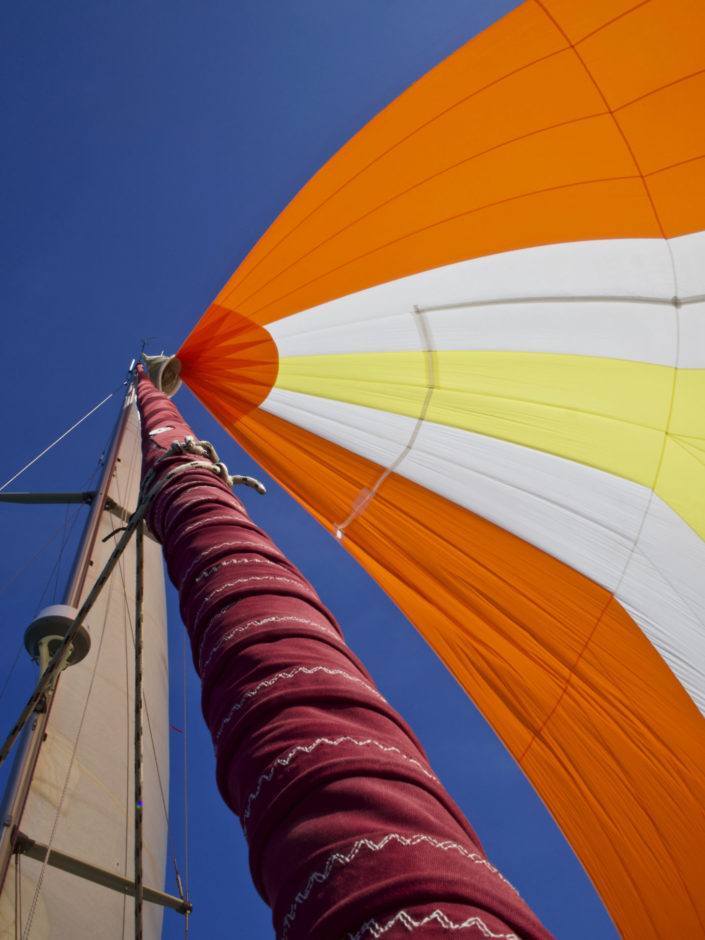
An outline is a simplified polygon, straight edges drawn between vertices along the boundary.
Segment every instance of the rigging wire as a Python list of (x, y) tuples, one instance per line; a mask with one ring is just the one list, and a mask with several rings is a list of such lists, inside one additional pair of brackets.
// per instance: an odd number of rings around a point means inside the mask
[[(185, 625), (182, 631), (183, 675), (183, 726), (184, 796), (184, 868), (186, 897), (187, 901), (189, 897), (189, 853), (188, 830), (189, 816), (188, 793), (188, 746), (189, 742), (188, 727), (187, 696), (187, 654), (186, 643), (187, 631)], [(188, 913), (185, 918), (185, 937), (188, 937), (189, 918)]]
[[(83, 507), (78, 506), (70, 515), (68, 505), (64, 521), (12, 576), (5, 584), (0, 587), (1, 596), (15, 581), (48, 547), (59, 534), (63, 533), (62, 543), (57, 561), (54, 565), (34, 611), (35, 617), (41, 607), (54, 571), (58, 580), (61, 556), (72, 534), (79, 515)], [(0, 700), (1, 702), (14, 673), (24, 646), (21, 640), (17, 652), (0, 691)], [(82, 489), (86, 490), (99, 471), (102, 461), (102, 457), (84, 483)]]
[[(0, 765), (4, 761), (43, 694), (68, 659), (71, 645), (82, 624), (112, 572), (138, 524), (142, 521), (152, 501), (173, 476), (190, 468), (201, 468), (220, 476), (225, 475), (230, 483), (246, 482), (250, 485), (262, 485), (248, 477), (230, 477), (222, 462), (216, 465), (210, 460), (194, 460), (182, 463), (166, 471), (158, 481), (154, 484), (155, 468), (145, 476), (142, 484), (140, 501), (127, 526), (122, 530), (120, 539), (83, 603), (62, 641), (58, 646), (43, 675), (25, 705), (0, 749)], [(172, 449), (166, 452), (163, 457), (182, 450), (186, 452), (193, 442), (188, 440), (184, 443), (174, 442)]]
[[(154, 764), (167, 831), (172, 863), (174, 870), (175, 880), (180, 899), (188, 901), (188, 876), (186, 872), (185, 878), (187, 887), (185, 894), (178, 863), (177, 855), (159, 762), (146, 693), (143, 693), (143, 706)], [(126, 496), (134, 478), (136, 471), (141, 469), (141, 459), (137, 467), (137, 458), (135, 456), (127, 469), (127, 480), (125, 484), (125, 492), (121, 492), (121, 482), (119, 474), (114, 478), (120, 505), (125, 505), (127, 501)], [(117, 569), (122, 583), (123, 597), (127, 602), (128, 596), (125, 574), (124, 560), (121, 556), (117, 564)], [(132, 640), (132, 646), (135, 647), (135, 633), (130, 606), (126, 602), (125, 607), (125, 613)], [(112, 533), (114, 543), (117, 537), (117, 531)], [(127, 856), (127, 842), (124, 852)], [(185, 914), (186, 922), (188, 922), (188, 914)], [(127, 644), (127, 632), (125, 638)]]
[[(128, 631), (125, 627), (125, 622), (133, 634), (131, 619), (132, 615), (131, 607), (128, 603), (128, 592), (126, 587), (124, 565), (125, 559), (121, 556), (116, 569), (120, 576), (122, 588), (122, 598), (123, 620), (122, 629), (124, 664), (124, 704), (125, 708), (124, 723), (125, 732), (124, 739), (124, 777), (123, 784), (125, 805), (129, 807), (130, 783), (129, 751), (130, 743), (130, 707), (128, 690), (130, 686), (129, 668), (130, 650), (128, 639)], [(126, 824), (124, 828), (123, 861), (124, 872), (128, 871), (129, 844), (130, 827)], [(125, 936), (128, 900), (125, 896), (122, 906), (122, 936)], [(121, 506), (124, 504), (124, 496), (119, 490), (120, 477), (117, 473), (113, 481), (116, 486)], [(118, 534), (111, 533), (114, 545)]]
[(0, 701), (1, 701), (6, 691), (10, 681), (13, 675), (23, 649), (24, 649), (24, 644), (21, 640), (13, 662), (0, 692)]
[[(53, 578), (58, 584), (58, 578), (60, 570), (62, 556), (66, 546), (74, 530), (77, 519), (84, 506), (79, 506), (69, 516), (68, 506), (64, 523), (56, 533), (63, 533), (62, 542), (56, 560), (53, 565), (45, 585), (33, 612), (36, 617), (44, 603), (44, 599), (48, 592)], [(69, 532), (65, 531), (71, 522)], [(54, 593), (54, 598), (56, 595), (56, 587)]]
[[(167, 470), (158, 481), (154, 483), (155, 467), (142, 482), (138, 504), (114, 549), (78, 611), (72, 623), (48, 664), (37, 685), (0, 750), (0, 763), (4, 760), (42, 695), (55, 684), (57, 677), (69, 655), (69, 649), (74, 637), (120, 559), (121, 555), (137, 527), (142, 521), (153, 499), (173, 477), (183, 471), (193, 468), (203, 469), (224, 477), (230, 485), (241, 482), (256, 486), (256, 481), (243, 477), (230, 477), (222, 463), (209, 460), (191, 460)], [(58, 808), (26, 927), (22, 939), (27, 940), (36, 908), (68, 783), (68, 775), (65, 780)], [(201, 444), (188, 439), (184, 442), (175, 442), (165, 456), (175, 453), (193, 453), (200, 454), (206, 450)], [(69, 774), (74, 762), (79, 738), (87, 710), (88, 699), (86, 699), (69, 765)], [(96, 673), (94, 668), (88, 692), (90, 698)], [(101, 654), (102, 635), (97, 657)]]
[(109, 600), (111, 591), (109, 591), (106, 612), (91, 677), (76, 733), (61, 792), (57, 805), (53, 823), (42, 865), (37, 881), (32, 902), (28, 916), (22, 935), (22, 940), (28, 940), (33, 919), (35, 915), (45, 876), (53, 844), (55, 839), (59, 821), (61, 817), (63, 805), (68, 789), (69, 782), (76, 757), (80, 738), (97, 674), (103, 642), (107, 617), (107, 611), (110, 606)]
[(64, 432), (52, 443), (43, 450), (21, 469), (17, 472), (0, 487), (0, 493), (42, 457), (47, 453), (57, 444), (66, 437), (104, 404), (115, 394), (115, 389), (81, 418)]
[[(130, 730), (131, 714), (129, 697), (130, 681), (129, 673), (130, 649), (134, 647), (134, 630), (132, 620), (132, 608), (129, 602), (129, 594), (126, 581), (125, 566), (126, 558), (121, 555), (115, 568), (120, 580), (123, 617), (120, 627), (123, 640), (124, 670), (124, 703), (125, 707), (124, 726), (125, 730), (124, 751), (124, 769), (125, 773), (123, 782), (125, 807), (129, 807), (131, 802), (130, 767)], [(114, 475), (109, 487), (109, 492), (114, 486), (118, 504), (122, 506), (131, 505), (131, 499), (128, 495), (135, 484), (137, 458), (134, 452), (125, 471), (126, 479), (123, 486), (123, 472), (118, 470), (118, 464), (122, 464), (121, 458), (116, 459)], [(129, 843), (130, 829), (126, 819), (124, 831), (123, 858), (123, 871), (128, 872)], [(123, 900), (121, 936), (125, 934), (128, 903), (127, 895)], [(121, 529), (115, 529), (101, 541), (106, 542), (112, 539), (112, 545), (116, 546)], [(111, 592), (117, 583), (117, 576), (111, 583)], [(107, 452), (110, 446), (110, 438), (103, 449)], [(128, 631), (132, 638), (131, 648), (128, 639)]]
[[(59, 588), (59, 581), (63, 556), (69, 538), (71, 533), (64, 532), (61, 542), (55, 566), (55, 574), (53, 596), (52, 600), (55, 604)], [(69, 506), (67, 505), (65, 509), (65, 521), (68, 521), (69, 515)]]
[(143, 826), (142, 779), (142, 710), (143, 688), (142, 680), (143, 646), (144, 541), (145, 524), (143, 520), (138, 526), (135, 534), (136, 556), (135, 629), (134, 675), (135, 690), (134, 699), (134, 729), (133, 733), (134, 753), (134, 880), (135, 884), (134, 907), (135, 940), (142, 940), (143, 934)]
[(15, 940), (21, 940), (20, 936), (22, 913), (22, 892), (21, 869), (21, 853), (15, 853)]
[[(81, 507), (78, 507), (70, 517), (66, 519), (62, 525), (55, 530), (43, 544), (15, 573), (0, 589), (0, 595), (2, 595), (6, 589), (10, 587), (14, 582), (67, 526), (77, 516), (80, 511)], [(24, 648), (24, 642), (20, 641), (17, 653), (6, 677), (0, 692), (0, 701), (1, 701), (8, 687), (18, 663), (21, 653)], [(46, 593), (47, 587), (46, 585), (41, 597)], [(51, 573), (49, 578), (51, 581)]]
[(69, 521), (72, 521), (79, 512), (82, 507), (79, 506), (71, 517), (55, 530), (36, 552), (32, 555), (0, 589), (0, 596), (26, 569), (49, 545), (66, 527)]
[[(68, 779), (76, 757), (79, 741), (95, 680), (98, 660), (102, 646), (105, 632), (105, 620), (97, 653), (96, 662), (84, 706), (75, 740), (67, 775), (64, 784), (53, 826), (49, 843), (44, 859), (40, 877), (37, 883), (33, 900), (23, 934), (23, 940), (28, 937), (38, 904), (52, 843), (53, 843), (63, 802), (67, 791)], [(140, 695), (139, 699), (144, 702), (145, 713), (147, 718), (152, 749), (154, 755), (156, 772), (170, 840), (172, 845), (172, 852), (177, 881), (182, 899), (183, 899), (183, 891), (176, 861), (176, 855), (173, 844), (173, 840), (169, 824), (168, 813), (161, 776), (157, 759), (156, 747), (152, 731), (145, 695)], [(109, 571), (117, 565), (123, 582), (123, 591), (125, 582), (123, 567), (124, 560), (119, 556), (126, 543), (126, 540), (120, 539), (104, 570), (97, 580), (104, 584), (109, 575)], [(149, 493), (140, 493), (140, 503), (149, 502), (156, 491), (161, 487), (157, 486)], [(68, 518), (53, 536), (64, 530), (70, 520)], [(144, 515), (144, 505), (139, 505), (138, 510), (140, 518)], [(85, 607), (92, 594), (98, 592), (91, 591), (84, 602)], [(107, 603), (110, 607), (110, 596), (113, 584), (108, 593)], [(128, 619), (131, 631), (132, 627), (131, 619), (128, 614)], [(88, 613), (82, 609), (78, 615)], [(130, 524), (129, 529), (133, 530), (136, 526)], [(22, 928), (21, 919), (18, 927)], [(76, 510), (75, 515), (81, 510)], [(97, 583), (95, 587), (99, 589)]]
[[(167, 831), (168, 839), (180, 898), (184, 900), (183, 892), (164, 789), (146, 694), (143, 692), (142, 699), (154, 764)], [(121, 475), (117, 473), (114, 479), (119, 505), (126, 505), (129, 501), (127, 495), (141, 466), (142, 465), (134, 455), (126, 471), (126, 478), (123, 491)], [(125, 559), (121, 556), (118, 560), (116, 567), (121, 582), (125, 619), (134, 648), (136, 643), (134, 626), (132, 618), (132, 609), (128, 603), (129, 595), (127, 588), (125, 569)], [(129, 686), (128, 663), (128, 631), (124, 630), (123, 634), (125, 641), (125, 690)], [(126, 778), (125, 783), (126, 803), (129, 803), (130, 786), (129, 781), (129, 760), (125, 761)], [(124, 866), (127, 871), (127, 862), (129, 834), (127, 826), (125, 832), (124, 857)], [(126, 696), (125, 704), (127, 712), (126, 727), (129, 728), (130, 716), (129, 702)], [(117, 544), (117, 536), (121, 530), (114, 530), (108, 537), (112, 536), (113, 544)], [(122, 908), (123, 920), (123, 934), (126, 914), (126, 898)], [(126, 745), (129, 749), (129, 740)]]
[[(70, 517), (73, 521), (70, 528), (64, 532), (55, 566), (56, 576), (54, 590), (54, 603), (59, 593), (59, 581), (63, 555), (75, 528), (78, 513), (82, 507)], [(102, 455), (95, 466), (82, 485), (81, 490), (85, 491), (89, 489), (99, 472), (102, 464)], [(67, 504), (66, 513), (66, 521), (68, 524), (69, 518), (69, 508)], [(39, 609), (38, 607), (35, 616)]]

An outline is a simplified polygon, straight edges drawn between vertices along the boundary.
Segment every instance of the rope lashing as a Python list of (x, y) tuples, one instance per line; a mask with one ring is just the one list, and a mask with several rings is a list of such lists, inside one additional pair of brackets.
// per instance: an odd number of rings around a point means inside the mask
[(159, 459), (157, 463), (166, 457), (172, 455), (192, 454), (207, 457), (211, 464), (209, 468), (217, 475), (230, 487), (237, 485), (245, 485), (253, 489), (262, 495), (266, 493), (266, 487), (259, 481), (253, 477), (239, 474), (230, 476), (227, 466), (220, 459), (212, 443), (205, 440), (197, 441), (188, 435), (183, 441), (174, 440), (170, 447)]
[[(72, 645), (79, 629), (113, 570), (133, 533), (144, 517), (150, 504), (166, 483), (176, 474), (186, 469), (199, 468), (209, 470), (223, 479), (228, 486), (244, 484), (263, 494), (266, 490), (262, 483), (251, 477), (243, 475), (230, 476), (226, 466), (219, 459), (213, 445), (206, 441), (197, 442), (188, 436), (183, 442), (174, 441), (169, 449), (164, 452), (145, 476), (140, 489), (138, 505), (115, 548), (77, 614), (72, 624), (57, 649), (0, 749), (0, 765), (4, 762), (18, 736), (45, 693), (65, 664), (70, 654)], [(166, 457), (189, 453), (209, 458), (181, 463), (167, 471), (155, 485), (151, 486), (158, 464)]]

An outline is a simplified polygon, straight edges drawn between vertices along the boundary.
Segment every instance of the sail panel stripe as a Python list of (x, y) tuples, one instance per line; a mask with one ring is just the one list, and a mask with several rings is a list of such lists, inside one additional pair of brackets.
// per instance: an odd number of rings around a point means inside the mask
[[(699, 887), (705, 878), (703, 801), (705, 720), (659, 654), (610, 591), (515, 536), (398, 474), (392, 474), (346, 531), (342, 544), (361, 562), (422, 633), (471, 696), (534, 783), (591, 876), (617, 923), (642, 924), (644, 931), (672, 931), (676, 910), (679, 929), (697, 931), (705, 913)], [(263, 411), (240, 422), (234, 432), (239, 442), (262, 463), (330, 530), (348, 514), (361, 489), (372, 488), (384, 468)], [(650, 532), (650, 514), (641, 535), (657, 541), (663, 520), (656, 509)], [(687, 826), (673, 828), (673, 818), (688, 820)], [(662, 556), (669, 552), (662, 531)], [(313, 474), (318, 482), (314, 491), (308, 484)]]
[(676, 271), (680, 317), (693, 316), (691, 306), (705, 295), (705, 274), (700, 260), (705, 249), (705, 233), (699, 232), (666, 242), (661, 239), (620, 239), (541, 246), (446, 265), (350, 294), (274, 322), (268, 327), (281, 357), (366, 352), (393, 352), (419, 349), (419, 336), (413, 318), (416, 311), (424, 312), (437, 349), (507, 350), (598, 356), (692, 368), (705, 367), (701, 319), (688, 328), (698, 330), (691, 341), (678, 342), (678, 321), (674, 308), (674, 266)]
[[(574, 16), (573, 5), (549, 3), (550, 17), (539, 4), (525, 3), (463, 47), (386, 108), (323, 167), (273, 224), (218, 296), (216, 305), (265, 324), (371, 286), (455, 262), (531, 246), (613, 238), (650, 238), (662, 234), (654, 218), (654, 205), (668, 238), (705, 228), (702, 150), (703, 83), (681, 81), (676, 112), (668, 88), (705, 67), (702, 44), (692, 42), (705, 31), (705, 11), (682, 0), (670, 3), (650, 3), (648, 16), (635, 9), (580, 45), (580, 53), (600, 89), (591, 84), (561, 32)], [(556, 127), (569, 117), (586, 117), (605, 110), (605, 100), (613, 109), (635, 101), (616, 115), (621, 134), (610, 115)], [(643, 167), (661, 170), (648, 178), (648, 194), (624, 139)], [(639, 49), (633, 72), (624, 63)], [(660, 133), (676, 120), (677, 134)], [(629, 29), (639, 29), (640, 42), (637, 46)], [(589, 124), (589, 144), (579, 135)], [(599, 10), (610, 21), (613, 6)], [(622, 87), (628, 73), (630, 91)], [(203, 325), (215, 315), (207, 311)]]
[[(394, 472), (493, 522), (548, 553), (614, 593), (623, 602), (701, 710), (705, 714), (705, 583), (700, 573), (705, 567), (705, 544), (687, 523), (657, 496), (650, 497), (649, 489), (622, 478), (550, 454), (425, 421), (413, 447)], [(410, 432), (411, 420), (351, 405), (276, 390), (267, 401), (269, 412), (385, 468), (392, 464)]]

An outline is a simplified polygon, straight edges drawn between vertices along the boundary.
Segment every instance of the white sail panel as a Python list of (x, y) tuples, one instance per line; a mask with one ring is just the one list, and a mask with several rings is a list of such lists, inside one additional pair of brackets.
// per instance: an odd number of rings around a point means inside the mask
[[(20, 828), (27, 837), (107, 870), (134, 880), (134, 773), (133, 768), (135, 576), (135, 543), (132, 539), (86, 620), (92, 647), (86, 659), (62, 673), (53, 703), (48, 728)], [(144, 885), (162, 890), (164, 880), (168, 794), (168, 670), (163, 565), (159, 544), (145, 538), (144, 650), (143, 777), (144, 832), (143, 855)], [(22, 856), (20, 860), (21, 905), (20, 917), (22, 937), (31, 916), (31, 940), (125, 940), (134, 936), (133, 898)], [(137, 504), (141, 461), (139, 420), (135, 406), (130, 404), (108, 497), (130, 513)], [(106, 510), (101, 519), (87, 575), (80, 593), (83, 602), (116, 544), (123, 521)], [(1, 926), (14, 924), (17, 888), (14, 870), (9, 871), (2, 902)], [(144, 902), (144, 937), (155, 940), (161, 936), (162, 907)]]

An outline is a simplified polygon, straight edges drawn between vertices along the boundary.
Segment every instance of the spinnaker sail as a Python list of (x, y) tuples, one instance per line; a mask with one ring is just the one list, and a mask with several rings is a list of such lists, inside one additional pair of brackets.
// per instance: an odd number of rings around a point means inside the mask
[(688, 0), (645, 2), (528, 0), (429, 73), (387, 108), (332, 158), (282, 213), (225, 286), (178, 353), (185, 382), (240, 443), (358, 558), (429, 641), (492, 724), (563, 828), (624, 937), (658, 937), (705, 930), (705, 718), (705, 639), (703, 454), (705, 450), (705, 136), (705, 8)]

